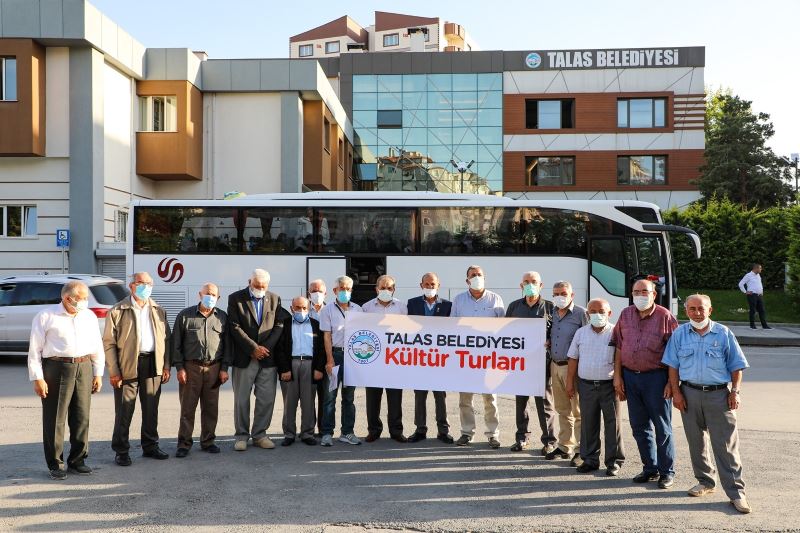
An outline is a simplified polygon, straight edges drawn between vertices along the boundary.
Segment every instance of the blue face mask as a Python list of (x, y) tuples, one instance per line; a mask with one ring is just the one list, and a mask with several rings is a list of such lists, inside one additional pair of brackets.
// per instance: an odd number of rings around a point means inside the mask
[(337, 301), (341, 304), (346, 304), (350, 301), (351, 293), (350, 291), (339, 290), (337, 293)]
[(535, 297), (539, 295), (539, 287), (531, 283), (523, 284), (523, 295), (526, 297)]
[(293, 316), (294, 320), (299, 323), (302, 323), (306, 321), (308, 317), (308, 312), (296, 311), (293, 314)]
[(149, 299), (152, 293), (152, 286), (143, 284), (138, 284), (135, 289), (135, 294), (139, 299), (144, 300)]
[(205, 294), (207, 295), (203, 295), (201, 302), (202, 306), (206, 308), (207, 309), (213, 309), (215, 306), (217, 302), (217, 298), (211, 295)]

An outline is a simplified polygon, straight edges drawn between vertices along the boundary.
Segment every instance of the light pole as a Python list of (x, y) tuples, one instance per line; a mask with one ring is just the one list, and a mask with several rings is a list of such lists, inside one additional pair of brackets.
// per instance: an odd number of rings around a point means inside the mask
[(476, 162), (472, 159), (469, 163), (461, 162), (457, 163), (451, 159), (450, 163), (460, 174), (460, 191), (462, 195), (464, 191), (464, 173), (471, 168), (471, 166)]
[(800, 158), (800, 154), (796, 153), (792, 153), (790, 158), (794, 165), (795, 183), (795, 187), (796, 201), (800, 201), (798, 198), (798, 161)]

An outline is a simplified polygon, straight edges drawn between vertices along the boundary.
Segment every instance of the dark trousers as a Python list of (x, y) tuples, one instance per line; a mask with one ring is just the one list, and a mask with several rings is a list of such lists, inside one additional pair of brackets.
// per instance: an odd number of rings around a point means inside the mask
[(353, 434), (354, 430), (356, 411), (354, 403), (355, 386), (343, 386), (344, 378), (344, 357), (342, 349), (334, 347), (332, 353), (334, 361), (334, 365), (339, 367), (337, 379), (337, 388), (332, 391), (329, 388), (329, 377), (325, 375), (325, 396), (323, 418), (323, 422), (321, 426), (321, 431), (323, 435), (333, 435), (335, 426), (336, 404), (336, 398), (340, 387), (342, 392), (341, 403), (341, 435)]
[[(427, 423), (427, 399), (429, 390), (415, 390), (415, 414), (414, 416), (416, 428), (416, 433), (426, 435), (428, 430)], [(435, 404), (435, 414), (438, 434), (445, 435), (449, 433), (449, 423), (447, 417), (446, 394), (444, 391), (433, 391), (433, 395)]]
[(70, 451), (67, 462), (69, 465), (78, 463), (88, 456), (88, 436), (92, 383), (93, 379), (92, 366), (89, 360), (79, 363), (54, 361), (46, 358), (43, 361), (43, 376), (48, 388), (48, 395), (42, 399), (43, 437), (44, 453), (48, 468), (52, 470), (63, 468), (64, 428), (67, 423), (70, 431)]
[(190, 448), (193, 442), (192, 437), (194, 431), (195, 417), (198, 403), (200, 403), (201, 413), (201, 422), (200, 445), (205, 449), (215, 443), (215, 431), (218, 419), (219, 386), (214, 387), (219, 379), (220, 363), (207, 366), (197, 364), (192, 361), (186, 361), (184, 368), (187, 374), (187, 381), (185, 385), (179, 385), (180, 413), (180, 420), (177, 444), (179, 448)]
[(586, 464), (593, 467), (599, 467), (599, 461), (601, 442), (600, 434), (601, 430), (601, 414), (604, 432), (605, 444), (604, 464), (608, 468), (615, 463), (622, 465), (625, 458), (624, 445), (621, 433), (619, 414), (619, 401), (616, 396), (612, 380), (597, 382), (589, 382), (579, 379), (578, 384), (579, 401), (581, 414), (580, 456)]
[(112, 449), (117, 453), (128, 453), (130, 448), (129, 439), (129, 429), (135, 410), (136, 400), (138, 395), (141, 406), (141, 445), (144, 452), (152, 450), (158, 446), (158, 407), (161, 389), (161, 376), (156, 375), (154, 356), (138, 357), (137, 378), (123, 382), (122, 388), (114, 388), (115, 410), (115, 422), (112, 440)]
[(671, 422), (672, 408), (672, 400), (665, 400), (663, 395), (668, 379), (667, 370), (657, 370), (638, 374), (625, 368), (623, 372), (625, 391), (627, 397), (629, 418), (633, 436), (636, 441), (644, 471), (648, 473), (658, 473), (662, 475), (674, 475), (674, 465), (675, 453)]
[(324, 407), (326, 392), (325, 379), (323, 379), (316, 385), (317, 407), (317, 423), (316, 425), (318, 434), (322, 435), (322, 427), (323, 419)]
[(755, 314), (758, 313), (762, 327), (768, 327), (763, 299), (763, 295), (754, 293), (747, 295), (747, 299), (749, 306), (749, 321), (751, 326), (755, 327)]
[[(366, 403), (367, 425), (368, 433), (372, 435), (381, 435), (383, 428), (383, 424), (380, 418), (380, 412), (384, 388), (366, 387)], [(403, 435), (402, 408), (402, 389), (392, 389), (386, 388), (387, 405), (387, 420), (390, 436), (396, 436)]]
[[(543, 445), (555, 444), (557, 440), (555, 428), (556, 414), (554, 407), (552, 384), (550, 373), (550, 359), (547, 360), (545, 387), (545, 396), (534, 396), (538, 420), (541, 433), (541, 441)], [(516, 396), (515, 400), (516, 406), (516, 427), (517, 429), (515, 438), (517, 442), (526, 442), (529, 438), (530, 434), (529, 427), (529, 417), (528, 408), (529, 396)]]

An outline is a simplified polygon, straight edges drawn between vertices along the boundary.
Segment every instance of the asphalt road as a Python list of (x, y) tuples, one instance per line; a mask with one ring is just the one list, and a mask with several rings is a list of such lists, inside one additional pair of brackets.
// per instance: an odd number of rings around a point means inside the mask
[[(223, 388), (218, 433), (223, 453), (213, 456), (194, 449), (188, 458), (157, 461), (140, 457), (139, 448), (133, 450), (134, 465), (125, 469), (114, 464), (110, 443), (113, 421), (113, 397), (107, 387), (93, 399), (89, 464), (96, 470), (90, 477), (71, 476), (61, 483), (48, 479), (41, 446), (41, 407), (29, 384), (23, 362), (0, 364), (0, 531), (67, 531), (88, 530), (161, 531), (189, 527), (196, 531), (364, 531), (397, 530), (430, 531), (548, 531), (667, 530), (770, 531), (800, 529), (800, 491), (796, 490), (795, 462), (800, 453), (800, 348), (748, 348), (746, 352), (752, 368), (745, 373), (739, 426), (748, 497), (755, 512), (747, 516), (736, 513), (721, 490), (702, 498), (689, 498), (685, 491), (695, 484), (679, 415), (674, 420), (678, 459), (676, 485), (669, 490), (634, 485), (629, 479), (641, 469), (625, 413), (624, 436), (629, 457), (619, 478), (578, 474), (564, 461), (546, 461), (537, 450), (514, 453), (507, 450), (513, 441), (514, 398), (500, 397), (502, 449), (491, 451), (481, 437), (468, 449), (445, 445), (434, 439), (406, 446), (386, 439), (356, 447), (338, 443), (332, 448), (310, 447), (299, 443), (287, 448), (233, 452), (232, 392), (228, 384)], [(177, 386), (173, 379), (162, 394), (160, 428), (163, 449), (173, 454), (178, 424)], [(357, 395), (357, 435), (366, 435), (363, 389)], [(404, 393), (406, 433), (413, 433), (413, 393)], [(458, 436), (457, 394), (448, 397), (451, 426)], [(270, 435), (280, 437), (281, 402), (278, 398)], [(482, 429), (480, 401), (476, 401), (479, 436)], [(138, 428), (138, 413), (131, 428)]]

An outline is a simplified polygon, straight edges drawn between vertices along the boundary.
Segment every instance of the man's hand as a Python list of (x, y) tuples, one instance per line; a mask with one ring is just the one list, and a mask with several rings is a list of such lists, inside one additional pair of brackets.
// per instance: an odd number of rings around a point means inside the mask
[(269, 355), (269, 350), (262, 346), (257, 346), (254, 350), (251, 355), (252, 359), (261, 360)]
[(187, 383), (188, 374), (184, 368), (182, 368), (177, 371), (177, 379), (179, 383), (179, 384), (184, 385)]
[(614, 388), (618, 399), (621, 401), (625, 401), (626, 399), (624, 381), (622, 377), (615, 375), (613, 379)]
[(665, 387), (663, 394), (664, 400), (668, 400), (673, 398), (673, 392), (671, 384), (668, 382)]
[(114, 388), (121, 388), (122, 386), (122, 376), (120, 375), (113, 375), (109, 376), (109, 378), (110, 385)]
[(44, 379), (34, 380), (33, 386), (35, 394), (43, 399), (47, 397), (48, 391), (48, 385)]
[(674, 392), (672, 396), (673, 402), (674, 407), (680, 411), (686, 412), (687, 408), (687, 404), (685, 398), (679, 390)]
[(575, 396), (575, 388), (574, 383), (570, 382), (566, 384), (566, 392), (568, 396), (569, 399), (573, 399)]
[(224, 370), (220, 370), (219, 375), (219, 380), (221, 384), (223, 384), (227, 382), (229, 378), (229, 376), (228, 372)]
[(325, 368), (326, 372), (329, 376), (332, 375), (333, 368), (335, 365), (334, 366), (334, 361), (331, 359), (326, 363)]
[(313, 377), (315, 381), (318, 381), (323, 379), (323, 374), (321, 371), (315, 370), (313, 374)]
[(93, 377), (92, 388), (92, 394), (94, 394), (98, 392), (102, 389), (102, 377), (100, 376), (95, 376)]
[(754, 293), (752, 291), (748, 291), (747, 290), (746, 295), (750, 295)]
[(161, 382), (162, 384), (166, 384), (170, 379), (170, 372), (169, 368), (164, 368), (163, 373), (162, 371)]
[(280, 377), (279, 375), (281, 381), (288, 382), (292, 380), (292, 376), (291, 371), (287, 371), (280, 374)]
[(728, 407), (732, 410), (736, 410), (740, 405), (740, 394), (730, 391), (728, 395)]

